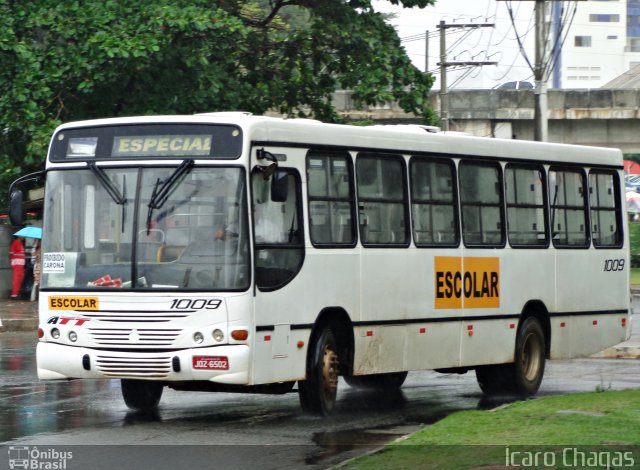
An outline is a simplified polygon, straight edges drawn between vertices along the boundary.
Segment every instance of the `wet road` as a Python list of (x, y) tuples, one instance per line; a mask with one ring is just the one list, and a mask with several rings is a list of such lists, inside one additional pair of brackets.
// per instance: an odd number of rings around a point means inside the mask
[[(4, 333), (0, 340), (0, 445), (130, 445), (205, 445), (220, 450), (216, 458), (231, 466), (246, 466), (258, 459), (262, 468), (324, 468), (436, 421), (456, 410), (492, 406), (483, 401), (473, 373), (462, 375), (444, 375), (433, 372), (412, 372), (400, 392), (387, 395), (352, 389), (341, 381), (336, 413), (330, 418), (322, 419), (301, 414), (296, 392), (281, 396), (224, 394), (165, 391), (158, 414), (142, 415), (128, 411), (121, 398), (119, 381), (38, 382), (35, 373), (35, 340), (32, 333)], [(549, 362), (539, 396), (578, 391), (640, 387), (640, 360), (581, 359)]]

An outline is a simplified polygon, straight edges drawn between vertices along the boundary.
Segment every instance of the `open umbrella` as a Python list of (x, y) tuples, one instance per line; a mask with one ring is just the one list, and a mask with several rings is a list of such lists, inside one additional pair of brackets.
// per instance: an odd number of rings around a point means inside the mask
[(18, 232), (14, 233), (15, 236), (19, 236), (29, 238), (42, 239), (42, 230), (40, 227), (28, 226), (19, 230)]

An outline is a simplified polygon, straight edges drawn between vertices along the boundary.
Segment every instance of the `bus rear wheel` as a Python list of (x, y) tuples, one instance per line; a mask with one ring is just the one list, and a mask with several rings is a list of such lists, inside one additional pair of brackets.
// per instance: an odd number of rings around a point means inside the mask
[(358, 388), (389, 390), (399, 389), (403, 384), (409, 372), (405, 372), (401, 372), (377, 374), (357, 376), (344, 376), (345, 380), (350, 386)]
[(308, 413), (326, 416), (331, 413), (335, 405), (337, 393), (339, 369), (339, 360), (335, 338), (332, 330), (328, 327), (324, 327), (313, 343), (308, 356), (306, 380), (299, 381), (298, 385), (300, 402), (303, 410)]
[(164, 385), (160, 382), (129, 379), (121, 379), (121, 387), (122, 395), (126, 405), (131, 409), (139, 411), (146, 411), (155, 409), (159, 403), (163, 392)]
[(476, 368), (476, 376), (481, 390), (487, 395), (514, 394), (523, 397), (528, 397), (533, 395), (538, 391), (544, 374), (546, 353), (544, 332), (538, 320), (534, 317), (528, 317), (521, 326), (516, 337), (515, 354), (515, 362), (511, 364), (484, 366)]

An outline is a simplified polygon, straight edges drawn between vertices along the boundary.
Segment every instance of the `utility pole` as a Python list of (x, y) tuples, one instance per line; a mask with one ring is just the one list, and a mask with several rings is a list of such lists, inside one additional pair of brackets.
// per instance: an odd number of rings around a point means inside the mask
[(447, 24), (441, 20), (438, 26), (440, 30), (440, 62), (436, 65), (440, 65), (440, 113), (442, 129), (448, 132), (450, 123), (449, 114), (447, 88), (447, 67), (458, 66), (471, 66), (496, 65), (498, 62), (488, 61), (475, 61), (447, 62), (446, 57), (446, 47), (445, 30), (455, 28), (467, 28), (494, 27), (495, 23), (485, 23), (481, 24), (471, 23), (461, 24), (457, 23), (451, 24)]
[(545, 33), (545, 0), (536, 0), (535, 7), (535, 60), (534, 69), (535, 91), (534, 124), (534, 140), (545, 142), (548, 140), (548, 116), (547, 85), (544, 76), (544, 65), (545, 59), (544, 54), (547, 37)]
[(425, 33), (425, 70), (424, 68), (425, 74), (429, 72), (429, 33), (428, 29)]

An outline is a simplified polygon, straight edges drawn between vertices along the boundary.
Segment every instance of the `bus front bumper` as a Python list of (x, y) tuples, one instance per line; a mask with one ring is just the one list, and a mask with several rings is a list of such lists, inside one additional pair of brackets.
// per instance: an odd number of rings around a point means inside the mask
[(39, 380), (88, 379), (117, 379), (121, 378), (166, 381), (182, 381), (201, 380), (224, 384), (249, 385), (249, 361), (250, 351), (248, 345), (230, 345), (162, 352), (148, 352), (104, 350), (81, 347), (73, 347), (47, 342), (39, 342), (37, 346), (37, 368)]

